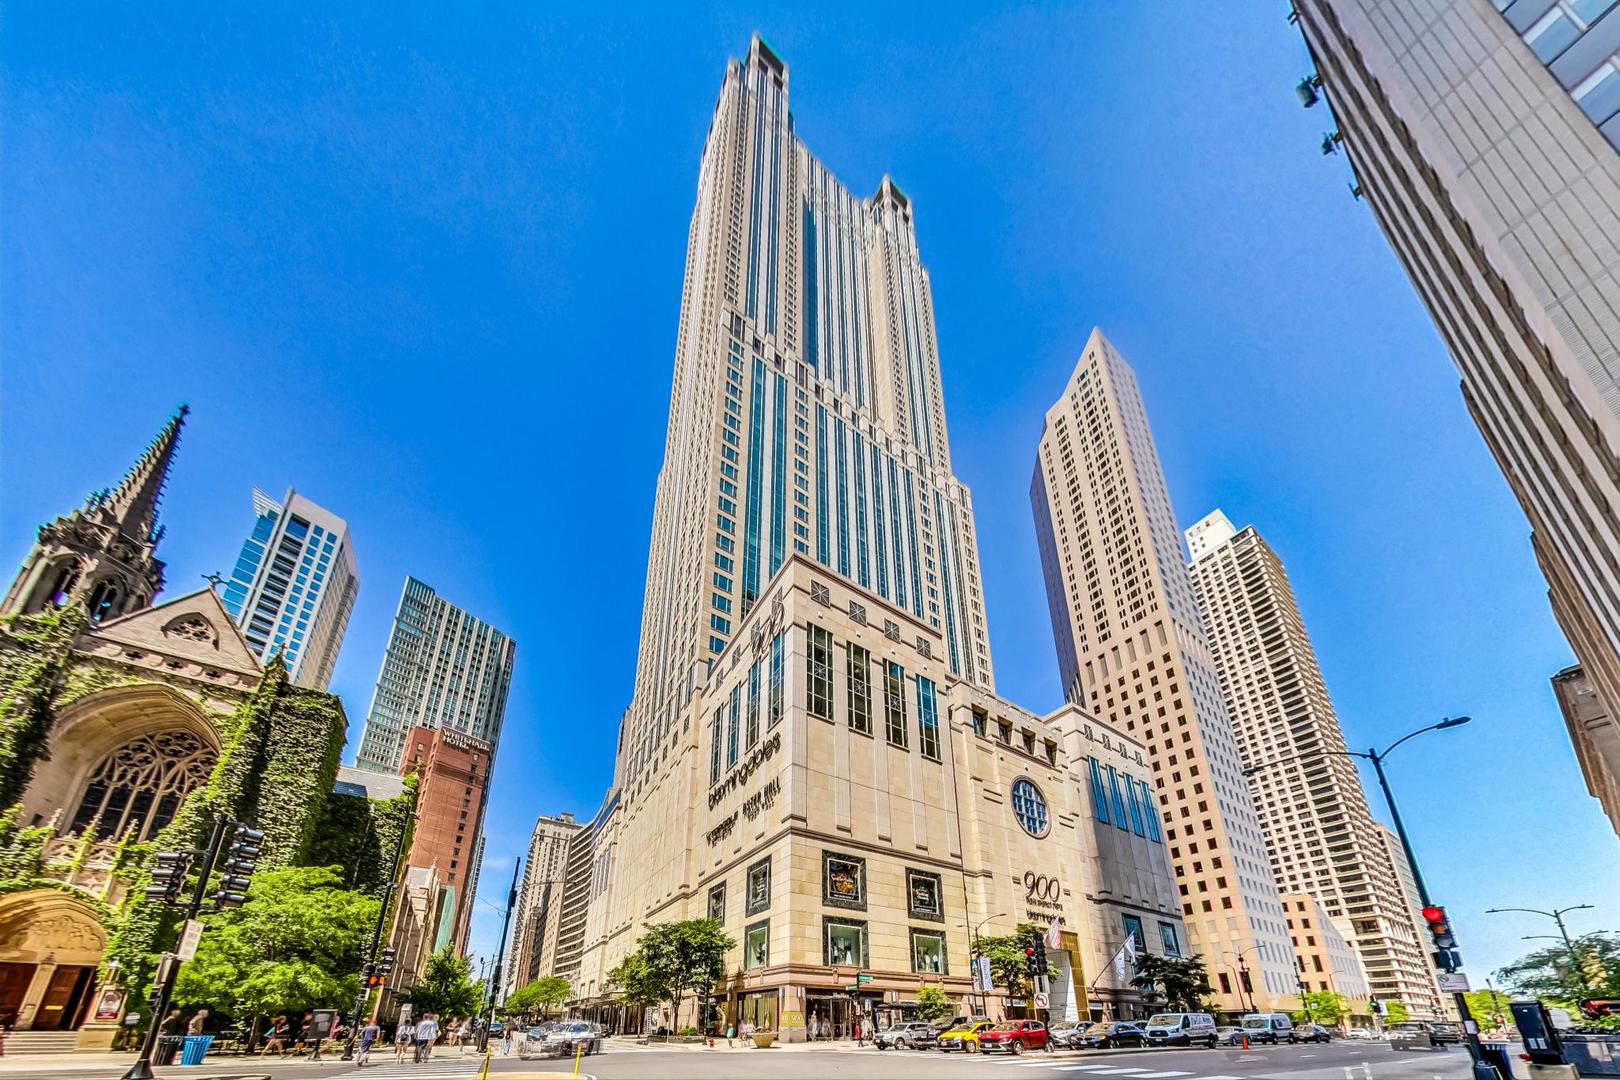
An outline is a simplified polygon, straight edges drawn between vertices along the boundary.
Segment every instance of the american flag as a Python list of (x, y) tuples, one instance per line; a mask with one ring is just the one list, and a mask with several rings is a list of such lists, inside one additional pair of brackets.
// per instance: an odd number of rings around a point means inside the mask
[(1060, 948), (1061, 942), (1061, 927), (1063, 920), (1061, 916), (1056, 916), (1050, 924), (1044, 938), (1047, 947), (1054, 950)]

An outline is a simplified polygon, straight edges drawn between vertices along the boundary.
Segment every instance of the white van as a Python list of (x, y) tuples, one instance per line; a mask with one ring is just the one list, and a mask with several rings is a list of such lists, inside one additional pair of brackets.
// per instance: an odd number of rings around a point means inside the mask
[(1150, 1016), (1145, 1028), (1145, 1035), (1148, 1042), (1154, 1045), (1177, 1045), (1188, 1046), (1199, 1044), (1212, 1048), (1217, 1044), (1216, 1024), (1208, 1013), (1160, 1013)]
[(1241, 1033), (1252, 1043), (1266, 1043), (1277, 1044), (1285, 1040), (1291, 1043), (1297, 1041), (1291, 1019), (1286, 1013), (1252, 1013), (1243, 1016), (1241, 1020)]

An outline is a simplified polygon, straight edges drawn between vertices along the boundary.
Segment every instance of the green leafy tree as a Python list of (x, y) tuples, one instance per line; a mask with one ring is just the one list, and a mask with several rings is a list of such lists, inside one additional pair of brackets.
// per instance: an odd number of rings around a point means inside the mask
[(1517, 993), (1570, 1006), (1584, 998), (1620, 998), (1620, 934), (1599, 932), (1582, 936), (1573, 941), (1573, 954), (1561, 945), (1534, 951), (1496, 972), (1496, 978)]
[[(1509, 1007), (1511, 999), (1510, 995), (1489, 989), (1464, 993), (1471, 1014), (1479, 1023), (1484, 1030), (1499, 1026), (1508, 1026), (1512, 1024), (1512, 1015)], [(1499, 1015), (1503, 1020), (1496, 1020)]]
[(674, 1016), (679, 1016), (681, 1001), (687, 991), (701, 992), (710, 989), (724, 972), (726, 954), (736, 945), (735, 940), (725, 932), (718, 921), (711, 919), (694, 919), (662, 924), (649, 924), (636, 945), (645, 965), (648, 983), (663, 988), (671, 1002)]
[(569, 1000), (573, 995), (571, 983), (565, 978), (557, 976), (546, 976), (530, 982), (512, 993), (505, 1001), (502, 1010), (503, 1015), (514, 1017), (544, 1016), (557, 1006)]
[(645, 958), (639, 950), (629, 954), (614, 968), (608, 972), (607, 981), (625, 1004), (642, 1009), (652, 1006), (671, 997), (669, 987), (655, 978), (655, 974), (648, 966)]
[(1328, 1026), (1334, 1026), (1340, 1023), (1349, 1012), (1349, 1004), (1345, 996), (1331, 991), (1313, 991), (1304, 993), (1301, 1003), (1306, 1007), (1290, 1015), (1297, 1022), (1312, 1022)]
[(1199, 1011), (1203, 1009), (1203, 998), (1212, 991), (1202, 958), (1196, 955), (1189, 957), (1168, 957), (1142, 952), (1136, 958), (1136, 973), (1130, 982), (1150, 999), (1162, 999), (1166, 1009), (1172, 1011)]
[(473, 980), (471, 973), (471, 959), (456, 953), (451, 945), (447, 945), (429, 957), (421, 981), (403, 991), (399, 996), (400, 1001), (411, 1004), (417, 1016), (433, 1013), (445, 1020), (469, 1018), (477, 1013), (484, 998), (483, 982)]
[(1407, 1021), (1411, 1019), (1410, 1012), (1406, 1005), (1402, 1002), (1397, 1000), (1383, 1002), (1385, 1007), (1384, 1022), (1393, 1024)]
[(987, 957), (990, 961), (992, 985), (1005, 986), (1010, 997), (1026, 997), (1031, 991), (1026, 969), (1026, 949), (1030, 936), (1036, 932), (1033, 924), (1019, 923), (1011, 935), (983, 937), (978, 938), (978, 955)]
[(242, 907), (204, 917), (205, 928), (194, 960), (183, 965), (175, 988), (174, 1005), (183, 1009), (207, 1007), (220, 1018), (251, 1020), (256, 1034), (260, 1017), (280, 1011), (292, 1012), (317, 1007), (346, 1007), (358, 992), (362, 950), (378, 914), (379, 900), (344, 888), (340, 867), (302, 867), (257, 872)]
[(936, 986), (925, 986), (918, 991), (916, 1016), (921, 1020), (932, 1021), (947, 1019), (954, 1015), (954, 1006), (943, 989)]

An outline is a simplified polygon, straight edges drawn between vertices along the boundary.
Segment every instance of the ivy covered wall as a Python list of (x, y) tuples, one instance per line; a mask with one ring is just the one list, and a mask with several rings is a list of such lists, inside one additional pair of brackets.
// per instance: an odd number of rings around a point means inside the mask
[(356, 795), (334, 793), (327, 799), (306, 859), (313, 866), (334, 865), (343, 867), (348, 887), (372, 896), (381, 896), (402, 834), (407, 845), (414, 820), (417, 785), (414, 774), (406, 778), (406, 791), (392, 799), (371, 799)]
[(48, 737), (59, 693), (66, 680), (74, 658), (71, 647), (87, 621), (83, 609), (71, 606), (34, 615), (13, 615), (0, 619), (0, 807), (8, 806), (20, 799), (37, 762), (48, 756)]

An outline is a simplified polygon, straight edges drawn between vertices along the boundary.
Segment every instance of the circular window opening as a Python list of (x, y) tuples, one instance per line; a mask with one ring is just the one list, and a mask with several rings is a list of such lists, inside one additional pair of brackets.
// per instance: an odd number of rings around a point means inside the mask
[(1011, 791), (1014, 813), (1021, 827), (1032, 836), (1041, 837), (1047, 833), (1049, 824), (1047, 803), (1039, 788), (1027, 778), (1020, 778), (1013, 783)]

